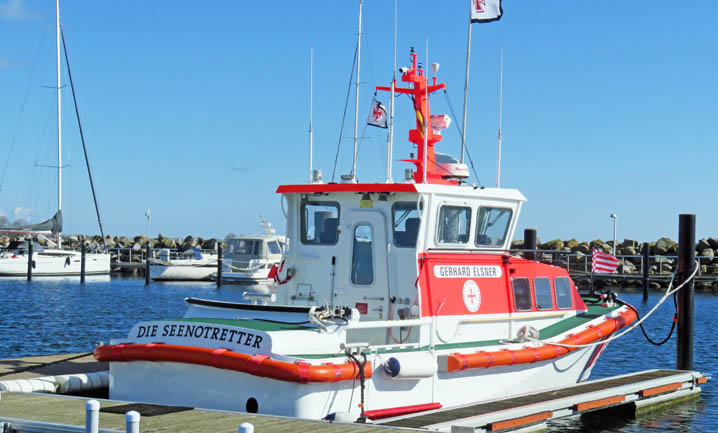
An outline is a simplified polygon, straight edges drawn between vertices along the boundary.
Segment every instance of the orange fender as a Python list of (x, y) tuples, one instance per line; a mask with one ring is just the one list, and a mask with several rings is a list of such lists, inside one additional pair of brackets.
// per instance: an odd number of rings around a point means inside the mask
[[(482, 351), (468, 354), (456, 353), (447, 356), (447, 371), (459, 371), (474, 368), (484, 368), (497, 366), (530, 363), (557, 358), (577, 349), (573, 347), (565, 347), (549, 344), (536, 347), (528, 347), (516, 350)], [(638, 317), (632, 309), (626, 309), (614, 318), (607, 317), (604, 321), (597, 325), (591, 325), (586, 329), (576, 334), (570, 334), (557, 344), (576, 345), (586, 344), (606, 338), (618, 330), (634, 322)]]
[[(303, 362), (294, 363), (273, 359), (265, 355), (251, 355), (243, 353), (233, 352), (227, 349), (216, 349), (188, 346), (151, 343), (149, 344), (130, 344), (102, 345), (95, 348), (93, 354), (96, 360), (103, 362), (159, 361), (185, 363), (208, 366), (242, 372), (262, 377), (267, 377), (279, 380), (301, 383), (316, 382), (335, 382), (347, 380), (353, 380), (359, 377), (358, 367), (353, 363), (313, 365)], [(367, 362), (364, 369), (365, 378), (369, 378), (373, 375), (371, 362)]]

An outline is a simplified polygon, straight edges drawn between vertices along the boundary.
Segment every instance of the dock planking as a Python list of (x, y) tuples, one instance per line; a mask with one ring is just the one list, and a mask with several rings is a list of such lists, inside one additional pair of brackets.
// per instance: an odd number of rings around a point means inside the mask
[[(601, 396), (607, 393), (620, 395), (635, 392), (643, 394), (645, 389), (657, 390), (656, 394), (679, 390), (683, 385), (663, 389), (666, 385), (650, 388), (644, 388), (657, 381), (691, 381), (696, 385), (704, 382), (693, 377), (699, 373), (677, 370), (649, 370), (641, 372), (606, 379), (598, 380), (552, 390), (443, 410), (438, 410), (427, 413), (387, 420), (379, 423), (387, 426), (418, 429), (440, 429), (445, 426), (465, 420), (477, 419), (477, 423), (468, 422), (475, 427), (481, 427), (484, 423), (478, 420), (496, 418), (511, 419), (511, 413), (518, 414), (537, 412), (544, 405), (548, 406), (552, 405), (556, 406), (547, 412), (548, 416), (542, 417), (540, 421), (554, 417), (554, 410), (562, 405), (572, 409), (573, 413), (582, 413), (581, 405), (576, 403), (586, 400), (588, 396)], [(610, 397), (604, 397), (602, 403), (594, 407), (590, 405), (585, 406), (586, 410), (609, 407), (613, 405), (632, 402), (624, 398), (612, 402)], [(563, 399), (574, 400), (569, 404), (553, 404)], [(666, 399), (660, 399), (660, 403), (665, 403)], [(565, 413), (561, 416), (568, 416), (572, 413)], [(487, 427), (493, 423), (486, 422)]]
[[(152, 416), (141, 417), (140, 429), (143, 433), (162, 432), (221, 433), (236, 433), (239, 425), (246, 422), (253, 424), (256, 431), (266, 433), (294, 431), (310, 431), (314, 433), (330, 432), (345, 433), (366, 433), (373, 425), (332, 423), (262, 415), (193, 409), (184, 411)], [(5, 418), (12, 418), (52, 423), (85, 426), (85, 398), (44, 394), (3, 392), (0, 396), (0, 422)], [(127, 402), (104, 400), (98, 400), (100, 404), (99, 425), (103, 429), (125, 430), (125, 413), (120, 414), (103, 412), (103, 408), (126, 405)], [(383, 428), (381, 431), (398, 433), (407, 429)]]
[(88, 373), (109, 370), (109, 363), (96, 361), (91, 353), (72, 353), (68, 354), (47, 355), (28, 357), (5, 359), (0, 360), (0, 380), (27, 379), (44, 376), (50, 376), (67, 374)]

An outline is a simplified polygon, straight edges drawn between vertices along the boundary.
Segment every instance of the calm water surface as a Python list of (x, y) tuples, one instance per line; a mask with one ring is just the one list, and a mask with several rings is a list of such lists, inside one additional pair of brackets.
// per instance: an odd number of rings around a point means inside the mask
[[(239, 301), (244, 287), (227, 285), (217, 289), (213, 283), (155, 283), (145, 287), (143, 279), (113, 278), (92, 279), (82, 286), (77, 279), (35, 279), (29, 283), (22, 279), (0, 279), (0, 359), (47, 354), (90, 352), (97, 342), (126, 337), (132, 325), (141, 320), (148, 320), (181, 317), (186, 309), (184, 300), (187, 296), (230, 301)], [(700, 399), (643, 415), (637, 419), (608, 419), (598, 424), (588, 424), (575, 419), (551, 424), (551, 431), (592, 432), (714, 432), (718, 431), (718, 382), (711, 381), (704, 385)], [(611, 343), (593, 371), (591, 378), (599, 378), (652, 368), (675, 368), (676, 349), (675, 334), (666, 345), (658, 347), (649, 344), (638, 329)], [(713, 319), (718, 313), (718, 296), (697, 293), (695, 300), (695, 334), (694, 369), (706, 373), (718, 371), (718, 337), (714, 331)], [(674, 310), (672, 301), (668, 300), (645, 325), (653, 340), (662, 340), (669, 331)], [(642, 314), (648, 311), (661, 296), (652, 292), (650, 301), (644, 304), (639, 293), (621, 293), (620, 297), (635, 306)]]

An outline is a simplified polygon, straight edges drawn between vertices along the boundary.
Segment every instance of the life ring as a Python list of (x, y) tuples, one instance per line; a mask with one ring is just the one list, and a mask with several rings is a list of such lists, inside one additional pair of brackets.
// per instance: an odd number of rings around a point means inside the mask
[(270, 274), (273, 274), (273, 278), (276, 283), (280, 285), (284, 284), (291, 280), (295, 273), (295, 268), (291, 267), (287, 267), (286, 274), (285, 278), (283, 280), (280, 275), (284, 269), (287, 259), (283, 258), (280, 263), (278, 267), (276, 267), (277, 265), (273, 266), (272, 270), (270, 270)]

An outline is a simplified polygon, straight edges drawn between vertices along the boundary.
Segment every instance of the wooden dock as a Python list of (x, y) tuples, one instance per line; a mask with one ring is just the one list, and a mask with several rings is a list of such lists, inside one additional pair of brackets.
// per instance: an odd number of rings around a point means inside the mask
[[(281, 432), (308, 432), (367, 433), (373, 430), (371, 425), (361, 424), (344, 424), (302, 420), (291, 418), (182, 408), (175, 412), (168, 411), (166, 406), (143, 405), (145, 414), (154, 409), (162, 414), (150, 416), (146, 415), (140, 417), (140, 431), (144, 433), (158, 432), (227, 433), (236, 433), (241, 423), (253, 423), (256, 432), (266, 433)], [(19, 419), (37, 422), (81, 426), (85, 426), (85, 398), (41, 394), (4, 393), (0, 395), (0, 425), (4, 422), (8, 422), (12, 425), (12, 419)], [(99, 425), (101, 429), (110, 429), (125, 432), (125, 412), (132, 410), (137, 410), (138, 406), (128, 406), (127, 402), (99, 400), (100, 404)], [(388, 428), (380, 431), (400, 433), (406, 429)], [(107, 412), (113, 408), (120, 409), (115, 413)], [(57, 432), (71, 431), (68, 429)]]
[(71, 354), (64, 354), (5, 359), (0, 360), (0, 381), (4, 380), (21, 379), (28, 379), (45, 376), (50, 376), (66, 374), (87, 373), (103, 371), (109, 370), (109, 363), (101, 362), (96, 361), (91, 353), (75, 353)]
[(603, 379), (595, 380), (542, 392), (470, 405), (457, 408), (442, 409), (412, 416), (406, 416), (380, 421), (380, 425), (438, 431), (450, 431), (454, 433), (500, 431), (525, 428), (533, 426), (537, 429), (544, 429), (546, 422), (553, 419), (576, 416), (595, 411), (621, 407), (622, 413), (626, 413), (626, 407), (634, 413), (648, 410), (653, 406), (661, 406), (671, 401), (675, 402), (686, 399), (698, 397), (701, 390), (699, 386), (709, 379), (700, 373), (692, 371), (668, 370), (649, 370)]
[[(615, 410), (623, 416), (632, 416), (639, 412), (699, 396), (700, 386), (710, 378), (696, 371), (667, 370), (648, 370), (515, 397), (379, 420), (371, 424), (346, 424), (304, 420), (282, 417), (157, 405), (151, 405), (99, 399), (100, 405), (99, 424), (102, 432), (125, 432), (125, 414), (130, 411), (140, 412), (140, 432), (236, 432), (241, 423), (252, 423), (258, 432), (308, 431), (319, 432), (367, 432), (369, 427), (383, 431), (450, 431), (454, 433), (543, 429), (550, 420), (603, 411)], [(1, 392), (0, 397), (0, 432), (4, 423), (13, 427), (10, 431), (25, 432), (51, 431), (56, 432), (84, 432), (86, 398), (35, 393)], [(104, 371), (108, 367), (106, 363), (98, 363), (88, 354), (68, 354), (48, 356), (0, 360), (0, 380), (27, 379), (43, 376)], [(24, 425), (42, 425), (41, 429), (19, 428)]]

